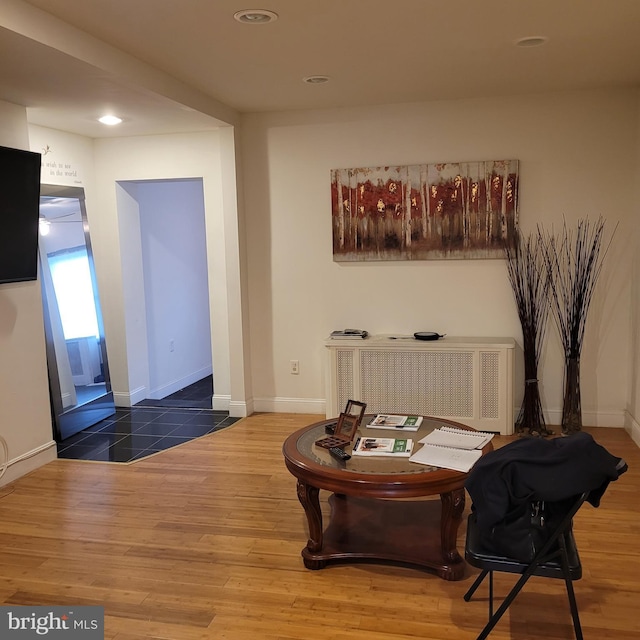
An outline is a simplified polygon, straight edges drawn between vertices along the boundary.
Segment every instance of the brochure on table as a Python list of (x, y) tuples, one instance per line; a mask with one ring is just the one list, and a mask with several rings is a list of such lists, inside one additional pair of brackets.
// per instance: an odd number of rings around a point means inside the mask
[(365, 426), (373, 428), (395, 430), (416, 431), (418, 430), (423, 421), (422, 416), (412, 415), (378, 414)]
[(400, 457), (408, 457), (412, 454), (413, 448), (413, 440), (409, 439), (364, 437), (359, 437), (353, 446), (352, 455), (357, 456), (377, 456)]

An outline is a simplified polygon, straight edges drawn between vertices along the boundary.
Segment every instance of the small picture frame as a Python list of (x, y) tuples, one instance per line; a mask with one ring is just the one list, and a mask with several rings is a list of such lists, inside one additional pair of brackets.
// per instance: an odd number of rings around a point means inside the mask
[(330, 431), (326, 429), (331, 435), (316, 441), (315, 445), (328, 449), (334, 447), (344, 448), (352, 442), (365, 413), (366, 403), (352, 400), (348, 400), (344, 412), (341, 413), (334, 428)]
[(334, 434), (335, 438), (340, 438), (344, 440), (348, 443), (352, 441), (358, 428), (360, 421), (360, 414), (359, 413), (355, 415), (346, 413), (341, 413), (338, 419)]
[(358, 426), (359, 426), (365, 413), (366, 407), (366, 403), (361, 402), (352, 400), (348, 400), (345, 408), (344, 413), (348, 415), (357, 417)]
[[(354, 416), (357, 418), (359, 426), (364, 416), (366, 408), (366, 403), (352, 400), (348, 400), (345, 409), (343, 413), (349, 416)], [(325, 428), (327, 434), (334, 435), (336, 430), (337, 421), (332, 423), (326, 425)]]

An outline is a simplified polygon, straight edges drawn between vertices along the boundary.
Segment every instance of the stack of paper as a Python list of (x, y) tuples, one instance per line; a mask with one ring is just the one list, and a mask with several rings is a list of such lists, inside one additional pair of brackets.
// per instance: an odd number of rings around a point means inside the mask
[(410, 461), (431, 466), (435, 466), (465, 472), (469, 471), (482, 454), (481, 449), (492, 439), (493, 434), (466, 430), (444, 426), (433, 431), (419, 441), (423, 446), (409, 458)]

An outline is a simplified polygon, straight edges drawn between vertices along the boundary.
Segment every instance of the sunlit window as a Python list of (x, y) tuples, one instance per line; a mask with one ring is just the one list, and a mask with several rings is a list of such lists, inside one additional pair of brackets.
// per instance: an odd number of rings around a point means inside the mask
[(94, 294), (86, 248), (77, 248), (58, 254), (49, 256), (50, 269), (64, 332), (65, 340), (93, 336), (98, 337), (99, 333), (94, 300)]

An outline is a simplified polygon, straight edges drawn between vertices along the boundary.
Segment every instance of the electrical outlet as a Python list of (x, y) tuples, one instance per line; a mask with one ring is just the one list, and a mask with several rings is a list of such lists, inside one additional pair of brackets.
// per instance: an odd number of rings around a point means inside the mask
[(290, 373), (294, 375), (298, 375), (299, 373), (299, 361), (297, 360), (291, 360), (290, 363)]
[(172, 338), (169, 342), (169, 350), (170, 352), (174, 352), (175, 345), (173, 340)]

